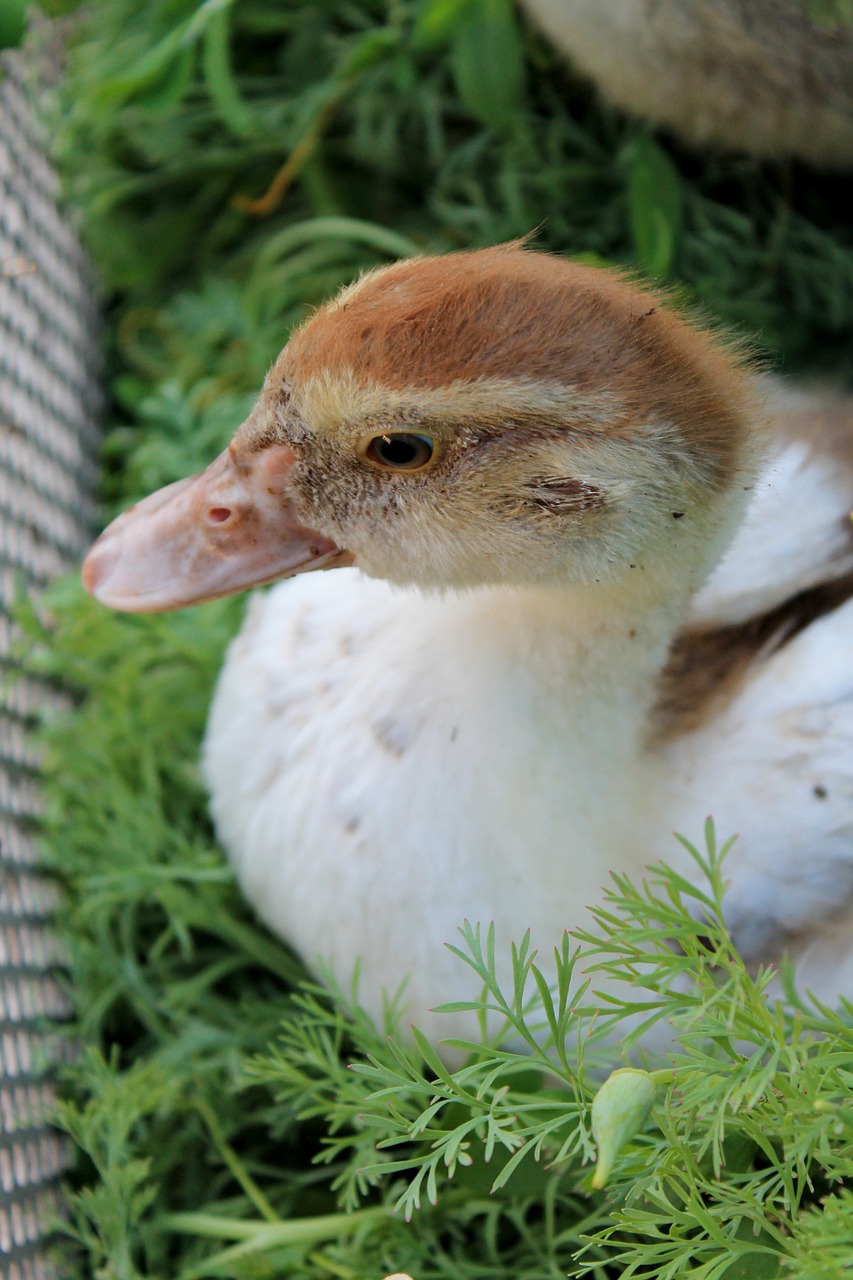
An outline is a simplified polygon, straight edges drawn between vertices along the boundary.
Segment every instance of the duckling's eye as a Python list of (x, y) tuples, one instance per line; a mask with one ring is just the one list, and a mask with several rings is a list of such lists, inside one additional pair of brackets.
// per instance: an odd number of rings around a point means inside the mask
[(414, 471), (425, 467), (432, 459), (435, 449), (434, 441), (428, 436), (412, 433), (399, 432), (382, 434), (371, 438), (364, 454), (370, 461), (384, 469), (402, 471)]

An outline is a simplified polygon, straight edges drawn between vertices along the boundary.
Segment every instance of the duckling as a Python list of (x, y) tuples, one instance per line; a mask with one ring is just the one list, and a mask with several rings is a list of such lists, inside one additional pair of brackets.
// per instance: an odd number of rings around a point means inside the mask
[(312, 964), (323, 961), (346, 983), (359, 963), (361, 1002), (375, 1015), (405, 979), (408, 1016), (433, 1033), (471, 1032), (463, 1014), (433, 1023), (435, 1003), (475, 997), (477, 980), (446, 950), (464, 919), (495, 923), (499, 955), (529, 927), (543, 955), (601, 899), (611, 871), (638, 877), (660, 857), (691, 871), (672, 830), (697, 839), (709, 811), (722, 831), (741, 833), (730, 863), (729, 921), (750, 963), (796, 954), (806, 983), (825, 999), (853, 990), (849, 921), (853, 908), (853, 556), (850, 404), (764, 385), (737, 351), (670, 309), (658, 295), (614, 274), (512, 245), (401, 262), (369, 273), (309, 319), (290, 339), (228, 449), (203, 474), (168, 487), (119, 517), (96, 542), (83, 567), (87, 589), (117, 610), (166, 610), (299, 573), (253, 601), (219, 678), (203, 751), (215, 827), (258, 914)]
[(847, 20), (817, 22), (799, 0), (522, 0), (532, 19), (615, 106), (673, 130), (691, 145), (741, 151), (763, 158), (778, 159), (789, 156), (832, 169), (853, 165), (853, 25)]

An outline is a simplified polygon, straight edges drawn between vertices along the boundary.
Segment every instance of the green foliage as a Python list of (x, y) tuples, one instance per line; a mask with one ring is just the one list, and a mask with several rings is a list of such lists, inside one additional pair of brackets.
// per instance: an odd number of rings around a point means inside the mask
[(18, 45), (24, 32), (26, 4), (25, 0), (4, 0), (0, 10), (0, 49)]
[(677, 169), (664, 150), (649, 137), (637, 141), (629, 157), (627, 193), (635, 255), (642, 270), (653, 277), (666, 277), (672, 269), (682, 228), (683, 210), (681, 181)]
[[(323, 1114), (330, 1132), (320, 1159), (345, 1163), (337, 1178), (340, 1192), (355, 1202), (372, 1186), (387, 1186), (398, 1210), (416, 1214), (423, 1195), (452, 1215), (459, 1198), (490, 1192), (492, 1204), (548, 1198), (561, 1217), (556, 1238), (571, 1250), (550, 1256), (550, 1265), (576, 1275), (723, 1278), (798, 1275), (800, 1221), (809, 1237), (821, 1228), (843, 1271), (853, 1265), (847, 1195), (836, 1198), (853, 1168), (853, 1139), (848, 1106), (853, 1040), (849, 1009), (841, 1017), (788, 995), (784, 1002), (768, 999), (769, 974), (749, 975), (733, 949), (722, 918), (724, 883), (711, 827), (706, 855), (690, 850), (707, 875), (707, 888), (699, 891), (666, 868), (641, 887), (619, 880), (577, 955), (566, 946), (557, 966), (564, 980), (576, 969), (619, 976), (623, 993), (612, 998), (615, 1021), (608, 1025), (581, 985), (573, 997), (549, 992), (527, 939), (513, 954), (513, 992), (504, 994), (496, 983), (491, 939), (467, 927), (460, 956), (484, 979), (484, 998), (472, 1008), (484, 1015), (499, 1009), (506, 1024), (484, 1043), (448, 1042), (467, 1059), (451, 1073), (421, 1037), (408, 1050), (376, 1034), (340, 992), (336, 998), (339, 1021), (319, 994), (304, 996), (276, 1051), (253, 1063), (250, 1077), (271, 1083), (281, 1101), (305, 1115)], [(645, 1078), (658, 1084), (658, 1099), (646, 1128), (616, 1159), (607, 1198), (594, 1195), (584, 1166), (595, 1155), (587, 1127), (612, 1080), (598, 1087), (594, 1077), (618, 1027), (626, 1027), (637, 1009), (645, 1009), (644, 1030), (652, 1018), (672, 1025), (668, 1064)], [(345, 1032), (363, 1049), (348, 1073), (327, 1069), (338, 1057)]]
[[(107, 290), (120, 293), (128, 329), (155, 324), (175, 289), (206, 290), (212, 274), (242, 290), (267, 242), (300, 223), (324, 220), (311, 241), (280, 255), (275, 280), (253, 279), (251, 290), (263, 299), (265, 336), (273, 348), (303, 312), (361, 269), (401, 252), (492, 243), (538, 230), (538, 242), (547, 249), (627, 263), (682, 283), (686, 292), (724, 322), (759, 332), (765, 345), (789, 360), (843, 363), (849, 356), (849, 315), (853, 306), (853, 252), (842, 179), (735, 158), (697, 157), (595, 103), (539, 38), (522, 26), (510, 0), (325, 0), (321, 5), (299, 0), (205, 0), (112, 0), (82, 29), (57, 126), (58, 144), (73, 196), (86, 213), (84, 228)], [(338, 218), (371, 225), (382, 243), (349, 233)]]
[(511, 0), (472, 0), (454, 23), (451, 42), (451, 61), (456, 86), (462, 103), (477, 120), (502, 132), (511, 132), (523, 104), (525, 71), (519, 30)]

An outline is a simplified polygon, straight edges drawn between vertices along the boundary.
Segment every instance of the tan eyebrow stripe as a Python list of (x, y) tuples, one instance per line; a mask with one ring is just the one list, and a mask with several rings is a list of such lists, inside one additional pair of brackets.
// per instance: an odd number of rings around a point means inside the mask
[(294, 405), (307, 425), (318, 434), (340, 436), (342, 424), (362, 425), (391, 419), (400, 423), (443, 420), (499, 423), (508, 419), (528, 420), (535, 418), (563, 428), (568, 417), (575, 427), (593, 430), (614, 429), (620, 417), (612, 396), (582, 394), (572, 387), (557, 383), (529, 379), (481, 378), (471, 382), (461, 380), (445, 386), (408, 390), (388, 387), (372, 380), (364, 381), (350, 368), (334, 373), (310, 375), (293, 393)]

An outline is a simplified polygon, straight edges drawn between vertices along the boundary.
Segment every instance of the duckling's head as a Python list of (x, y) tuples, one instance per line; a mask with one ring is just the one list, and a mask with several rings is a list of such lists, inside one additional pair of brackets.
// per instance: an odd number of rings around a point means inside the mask
[(661, 304), (661, 298), (608, 272), (512, 246), (406, 261), (371, 272), (310, 318), (292, 337), (266, 379), (257, 405), (226, 451), (207, 471), (147, 499), (111, 525), (90, 553), (84, 572), (89, 589), (108, 604), (124, 609), (161, 609), (205, 599), (306, 569), (354, 562), (371, 575), (430, 589), (486, 584), (548, 585), (613, 580), (638, 567), (681, 579), (693, 590), (718, 557), (738, 517), (756, 458), (755, 417), (747, 377), (738, 358), (717, 341)]

